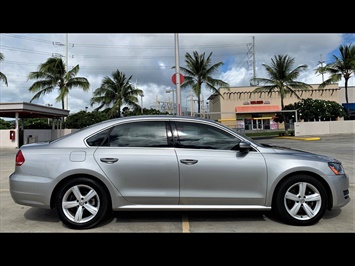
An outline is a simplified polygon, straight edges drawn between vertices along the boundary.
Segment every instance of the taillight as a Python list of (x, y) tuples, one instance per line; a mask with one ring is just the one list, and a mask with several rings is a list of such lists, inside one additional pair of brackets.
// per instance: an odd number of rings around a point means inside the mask
[(19, 150), (16, 155), (16, 166), (21, 166), (25, 161), (25, 159), (21, 150)]

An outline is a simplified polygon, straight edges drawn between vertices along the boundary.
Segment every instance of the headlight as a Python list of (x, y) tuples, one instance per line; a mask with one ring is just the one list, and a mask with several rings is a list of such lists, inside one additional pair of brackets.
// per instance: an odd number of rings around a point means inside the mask
[(328, 162), (328, 165), (330, 168), (334, 173), (334, 174), (338, 175), (346, 173), (344, 171), (344, 169), (340, 163), (330, 162)]

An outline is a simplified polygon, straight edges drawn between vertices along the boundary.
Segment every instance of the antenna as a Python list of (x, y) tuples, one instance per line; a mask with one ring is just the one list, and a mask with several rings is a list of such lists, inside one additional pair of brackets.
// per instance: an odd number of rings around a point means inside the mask
[[(249, 68), (251, 64), (252, 66), (253, 78), (256, 78), (256, 74), (255, 57), (255, 36), (252, 36), (252, 38), (253, 42), (247, 44), (248, 50), (247, 55), (248, 53), (248, 62)], [(250, 85), (253, 86), (258, 85), (258, 82), (252, 81), (254, 82), (250, 82)]]

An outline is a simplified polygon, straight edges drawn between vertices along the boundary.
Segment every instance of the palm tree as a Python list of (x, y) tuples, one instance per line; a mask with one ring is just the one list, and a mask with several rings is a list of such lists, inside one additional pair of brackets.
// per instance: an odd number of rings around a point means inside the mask
[[(284, 99), (287, 93), (295, 94), (298, 99), (301, 99), (296, 90), (294, 89), (309, 89), (313, 87), (308, 84), (302, 82), (296, 81), (301, 72), (307, 69), (308, 65), (300, 65), (293, 69), (294, 61), (295, 59), (290, 57), (287, 55), (278, 55), (271, 59), (272, 63), (271, 65), (263, 64), (266, 70), (269, 77), (267, 78), (253, 78), (250, 80), (256, 84), (260, 84), (264, 86), (258, 87), (253, 91), (263, 91), (268, 90), (269, 95), (275, 90), (279, 92), (281, 100), (281, 109), (284, 110)], [(285, 131), (287, 135), (287, 128), (285, 119), (286, 115), (284, 114), (285, 127)]]
[(107, 76), (103, 78), (101, 86), (94, 91), (93, 96), (91, 100), (91, 106), (98, 102), (99, 106), (94, 110), (99, 110), (105, 106), (110, 107), (108, 111), (109, 117), (121, 117), (121, 109), (123, 105), (126, 105), (135, 108), (139, 108), (137, 96), (142, 95), (143, 91), (139, 89), (134, 87), (130, 82), (132, 75), (127, 79), (124, 73), (117, 70), (112, 73), (112, 78)]
[(226, 87), (229, 91), (229, 84), (223, 81), (218, 79), (214, 79), (211, 75), (217, 71), (219, 67), (223, 65), (223, 61), (212, 65), (211, 62), (212, 51), (209, 55), (206, 60), (205, 53), (199, 55), (197, 51), (193, 51), (193, 57), (188, 53), (185, 54), (186, 67), (179, 67), (184, 76), (184, 81), (180, 88), (191, 87), (193, 91), (197, 97), (198, 105), (198, 113), (200, 113), (201, 106), (201, 94), (202, 84), (204, 83), (206, 87), (215, 93), (219, 94), (223, 98), (222, 94), (219, 92), (219, 88), (215, 87)]
[(59, 94), (56, 99), (57, 102), (60, 101), (62, 102), (62, 109), (64, 109), (64, 99), (68, 94), (70, 89), (77, 87), (81, 88), (85, 91), (89, 91), (90, 83), (86, 78), (82, 77), (76, 77), (79, 71), (79, 65), (77, 65), (69, 71), (66, 71), (65, 65), (62, 59), (53, 57), (48, 59), (45, 63), (41, 64), (36, 72), (31, 72), (28, 76), (28, 80), (33, 79), (38, 79), (29, 89), (30, 92), (36, 93), (30, 101), (31, 102), (45, 94), (50, 93), (55, 89), (58, 88)]
[(330, 77), (319, 85), (319, 88), (323, 88), (332, 83), (339, 82), (343, 77), (345, 80), (345, 94), (347, 110), (347, 115), (349, 115), (349, 111), (348, 88), (348, 81), (351, 76), (355, 74), (355, 46), (350, 44), (348, 45), (340, 45), (339, 48), (340, 53), (340, 57), (333, 55), (334, 61), (324, 66), (322, 66), (316, 69), (316, 73), (326, 73), (330, 74)]
[[(4, 81), (5, 85), (8, 86), (7, 78), (1, 71), (0, 74), (0, 80)], [(3, 53), (0, 53), (0, 61), (4, 60), (4, 56)]]

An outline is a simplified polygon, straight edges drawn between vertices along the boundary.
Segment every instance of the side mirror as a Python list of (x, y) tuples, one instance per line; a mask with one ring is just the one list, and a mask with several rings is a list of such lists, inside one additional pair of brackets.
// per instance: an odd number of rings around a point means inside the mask
[(241, 152), (248, 152), (250, 150), (251, 146), (249, 142), (246, 142), (242, 141), (240, 142), (231, 149), (233, 150), (237, 150)]
[(239, 148), (240, 152), (248, 152), (250, 150), (251, 146), (249, 142), (245, 142), (241, 141), (239, 144)]

